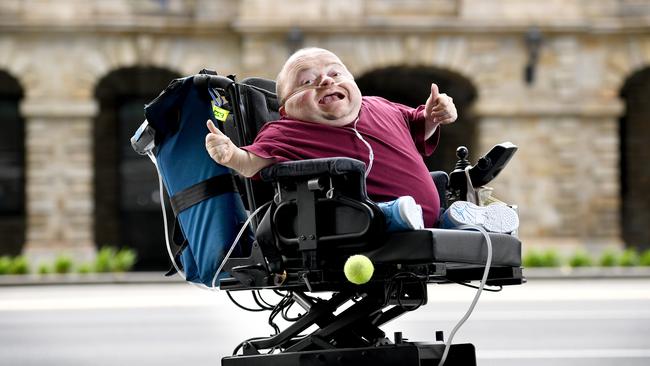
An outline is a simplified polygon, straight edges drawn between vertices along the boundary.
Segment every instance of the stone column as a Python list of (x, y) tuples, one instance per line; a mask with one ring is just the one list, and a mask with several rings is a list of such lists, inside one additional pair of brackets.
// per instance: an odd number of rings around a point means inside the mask
[(60, 253), (64, 253), (77, 259), (84, 260), (94, 257), (95, 249), (93, 241), (93, 194), (92, 121), (98, 110), (96, 102), (92, 100), (53, 100), (27, 99), (20, 106), (26, 122), (26, 169), (27, 230), (24, 254), (37, 261), (41, 259), (50, 259)]

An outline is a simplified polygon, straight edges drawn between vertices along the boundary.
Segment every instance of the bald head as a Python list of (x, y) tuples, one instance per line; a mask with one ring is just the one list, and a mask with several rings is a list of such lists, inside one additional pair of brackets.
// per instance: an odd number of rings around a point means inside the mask
[(342, 126), (352, 122), (358, 116), (361, 105), (362, 97), (352, 75), (338, 57), (333, 53), (327, 50), (319, 48), (306, 48), (298, 51), (289, 57), (276, 79), (276, 90), (280, 104), (280, 115), (293, 119), (336, 126)]
[(281, 105), (283, 105), (294, 86), (291, 84), (296, 75), (303, 69), (307, 67), (316, 60), (325, 56), (339, 63), (340, 65), (351, 78), (352, 76), (339, 58), (335, 54), (328, 50), (322, 48), (312, 47), (311, 47), (298, 50), (289, 57), (283, 66), (276, 78), (276, 94)]

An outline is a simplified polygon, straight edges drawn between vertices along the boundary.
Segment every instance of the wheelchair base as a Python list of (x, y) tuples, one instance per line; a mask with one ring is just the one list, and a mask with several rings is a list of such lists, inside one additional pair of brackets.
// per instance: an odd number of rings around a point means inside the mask
[[(288, 352), (276, 354), (230, 356), (222, 359), (222, 366), (287, 366), (360, 365), (387, 366), (391, 365), (410, 366), (437, 366), (444, 351), (444, 344), (428, 344), (405, 342), (404, 343), (360, 348), (335, 349), (295, 352)], [(476, 366), (475, 349), (472, 344), (455, 344), (450, 347), (445, 366), (459, 365)]]

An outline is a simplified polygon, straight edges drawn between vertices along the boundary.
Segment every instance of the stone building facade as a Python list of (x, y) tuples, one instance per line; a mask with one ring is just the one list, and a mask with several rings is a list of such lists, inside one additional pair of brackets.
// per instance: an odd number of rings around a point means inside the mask
[(650, 169), (646, 159), (650, 156), (650, 4), (643, 0), (293, 0), (277, 1), (255, 0), (3, 0), (0, 9), (0, 99), (16, 104), (17, 137), (3, 139), (21, 143), (1, 148), (17, 157), (0, 163), (4, 185), (15, 187), (13, 197), (25, 197), (0, 216), (0, 237), (13, 236), (16, 244), (0, 243), (2, 253), (25, 251), (33, 255), (63, 250), (91, 256), (97, 245), (118, 244), (124, 240), (125, 180), (119, 177), (129, 167), (123, 163), (118, 122), (126, 99), (140, 102), (157, 94), (173, 77), (192, 74), (203, 68), (245, 76), (274, 77), (291, 50), (304, 46), (320, 46), (338, 53), (366, 91), (392, 90), (400, 101), (426, 100), (428, 82), (435, 81), (458, 102), (461, 117), (456, 125), (445, 127), (440, 155), (435, 157), (447, 171), (453, 167), (455, 146), (466, 143), (475, 157), (501, 141), (511, 141), (521, 148), (493, 185), (499, 198), (519, 205), (522, 224), (520, 235), (526, 244), (598, 247), (604, 245), (650, 247)]

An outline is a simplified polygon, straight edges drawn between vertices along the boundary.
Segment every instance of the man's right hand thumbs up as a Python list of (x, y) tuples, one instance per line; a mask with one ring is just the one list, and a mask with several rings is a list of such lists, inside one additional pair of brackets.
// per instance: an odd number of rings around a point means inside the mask
[(223, 134), (214, 124), (211, 120), (207, 120), (207, 127), (210, 132), (206, 135), (205, 144), (206, 149), (212, 159), (222, 165), (229, 165), (230, 162), (237, 148), (226, 135)]

